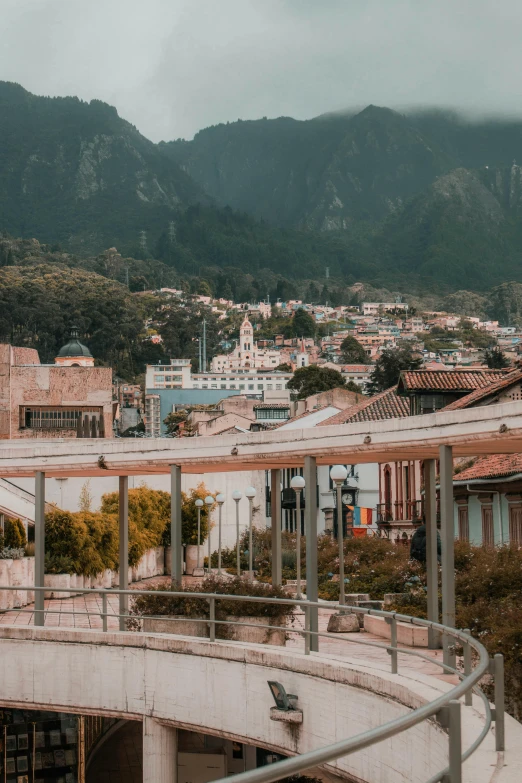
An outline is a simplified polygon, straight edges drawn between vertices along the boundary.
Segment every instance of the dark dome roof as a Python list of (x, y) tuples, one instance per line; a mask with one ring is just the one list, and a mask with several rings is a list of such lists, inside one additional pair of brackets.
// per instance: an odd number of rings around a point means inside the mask
[(71, 329), (71, 336), (68, 343), (62, 347), (58, 353), (58, 357), (82, 357), (93, 358), (89, 349), (79, 341), (77, 329)]

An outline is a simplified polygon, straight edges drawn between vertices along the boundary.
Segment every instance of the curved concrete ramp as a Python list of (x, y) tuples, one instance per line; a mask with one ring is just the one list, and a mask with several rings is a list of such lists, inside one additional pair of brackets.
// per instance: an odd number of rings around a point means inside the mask
[[(349, 657), (320, 654), (306, 656), (291, 649), (201, 641), (185, 637), (170, 637), (157, 634), (111, 633), (3, 626), (0, 631), (0, 704), (106, 715), (142, 720), (148, 716), (170, 725), (213, 734), (264, 747), (290, 755), (320, 747), (387, 722), (432, 699), (451, 686), (433, 677), (406, 670), (393, 676), (381, 666), (363, 666)], [(400, 735), (330, 764), (330, 772), (361, 781), (394, 783), (423, 782), (447, 764), (447, 735), (435, 721), (427, 721)], [(506, 727), (509, 767), (502, 767), (491, 734), (465, 767), (465, 779), (478, 783), (490, 781), (493, 770), (497, 770), (496, 781), (516, 781), (521, 775), (522, 726), (508, 717)], [(266, 682), (272, 679), (280, 681), (290, 693), (297, 694), (304, 718), (301, 726), (289, 725), (269, 719), (273, 702)], [(478, 699), (473, 708), (463, 708), (463, 747), (470, 745), (483, 725)]]

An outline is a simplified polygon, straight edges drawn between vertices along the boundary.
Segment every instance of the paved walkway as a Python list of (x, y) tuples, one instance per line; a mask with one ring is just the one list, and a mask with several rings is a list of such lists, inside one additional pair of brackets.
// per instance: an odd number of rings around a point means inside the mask
[[(69, 627), (102, 630), (102, 599), (98, 593), (68, 598), (45, 599), (45, 625), (51, 627)], [(321, 652), (334, 655), (346, 656), (377, 668), (390, 670), (390, 657), (385, 648), (385, 641), (380, 637), (365, 633), (336, 634), (320, 638), (319, 645)], [(453, 683), (456, 679), (442, 673), (440, 667), (419, 657), (399, 653), (399, 671), (403, 668), (440, 678)], [(0, 625), (32, 625), (34, 605), (30, 605), (19, 610), (10, 611), (0, 615)], [(304, 628), (304, 616), (301, 611), (296, 611), (289, 629), (288, 647), (304, 650), (303, 636), (297, 631)], [(119, 597), (107, 591), (108, 614), (107, 625), (109, 630), (118, 630)], [(156, 577), (145, 581), (132, 584), (131, 589), (146, 589), (170, 581), (164, 577)], [(329, 617), (333, 610), (327, 606), (319, 613), (319, 629), (322, 633), (326, 632)], [(442, 660), (442, 650), (430, 651), (417, 648), (417, 652), (422, 652), (438, 660)], [(383, 647), (367, 645), (363, 642), (370, 642)]]

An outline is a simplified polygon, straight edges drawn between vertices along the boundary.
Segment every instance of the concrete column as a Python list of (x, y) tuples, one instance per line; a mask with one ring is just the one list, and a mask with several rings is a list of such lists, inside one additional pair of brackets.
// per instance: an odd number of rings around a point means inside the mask
[(281, 539), (281, 492), (280, 488), (281, 480), (281, 471), (278, 469), (271, 469), (271, 535), (272, 557), (272, 585), (282, 585), (282, 565), (281, 554), (282, 550)]
[[(425, 496), (424, 503), (426, 527), (426, 558), (427, 580), (427, 619), (439, 623), (438, 598), (438, 574), (437, 541), (436, 500), (436, 460), (424, 460), (424, 480)], [(437, 649), (439, 645), (439, 634), (429, 628), (428, 635), (428, 649)]]
[[(45, 560), (45, 473), (38, 470), (35, 474), (35, 587), (44, 587)], [(44, 626), (44, 591), (35, 592), (35, 604), (34, 625), (39, 626)]]
[[(455, 591), (454, 568), (454, 512), (453, 489), (453, 457), (452, 446), (439, 446), (440, 464), (440, 494), (442, 559), (442, 623), (450, 627), (455, 627)], [(444, 651), (443, 662), (450, 666), (455, 666), (455, 654), (449, 650), (452, 645), (452, 640), (445, 639), (443, 645)]]
[[(306, 545), (306, 596), (309, 601), (318, 602), (317, 540), (317, 480), (316, 457), (306, 456), (304, 463), (305, 495), (305, 523)], [(318, 631), (318, 609), (313, 607), (310, 611), (310, 629), (313, 633)], [(319, 638), (315, 636), (310, 636), (310, 651), (319, 651)]]
[[(119, 476), (119, 588), (123, 590), (128, 590), (128, 547), (129, 543), (128, 530), (128, 476)], [(124, 595), (119, 595), (119, 615), (125, 615), (128, 611), (128, 596)], [(126, 631), (126, 621), (124, 617), (120, 616), (119, 623), (120, 631)]]
[(181, 467), (176, 465), (171, 465), (171, 577), (172, 583), (181, 586), (183, 569), (182, 534), (181, 503)]
[(176, 783), (177, 779), (177, 730), (161, 724), (153, 718), (145, 717), (143, 721), (143, 783)]

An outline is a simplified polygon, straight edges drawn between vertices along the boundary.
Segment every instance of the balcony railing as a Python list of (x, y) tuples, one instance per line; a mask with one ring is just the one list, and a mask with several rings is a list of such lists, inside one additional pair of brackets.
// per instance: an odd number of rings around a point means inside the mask
[(410, 500), (384, 504), (377, 504), (377, 522), (383, 524), (391, 522), (406, 521), (414, 522), (419, 521), (423, 518), (423, 500)]

